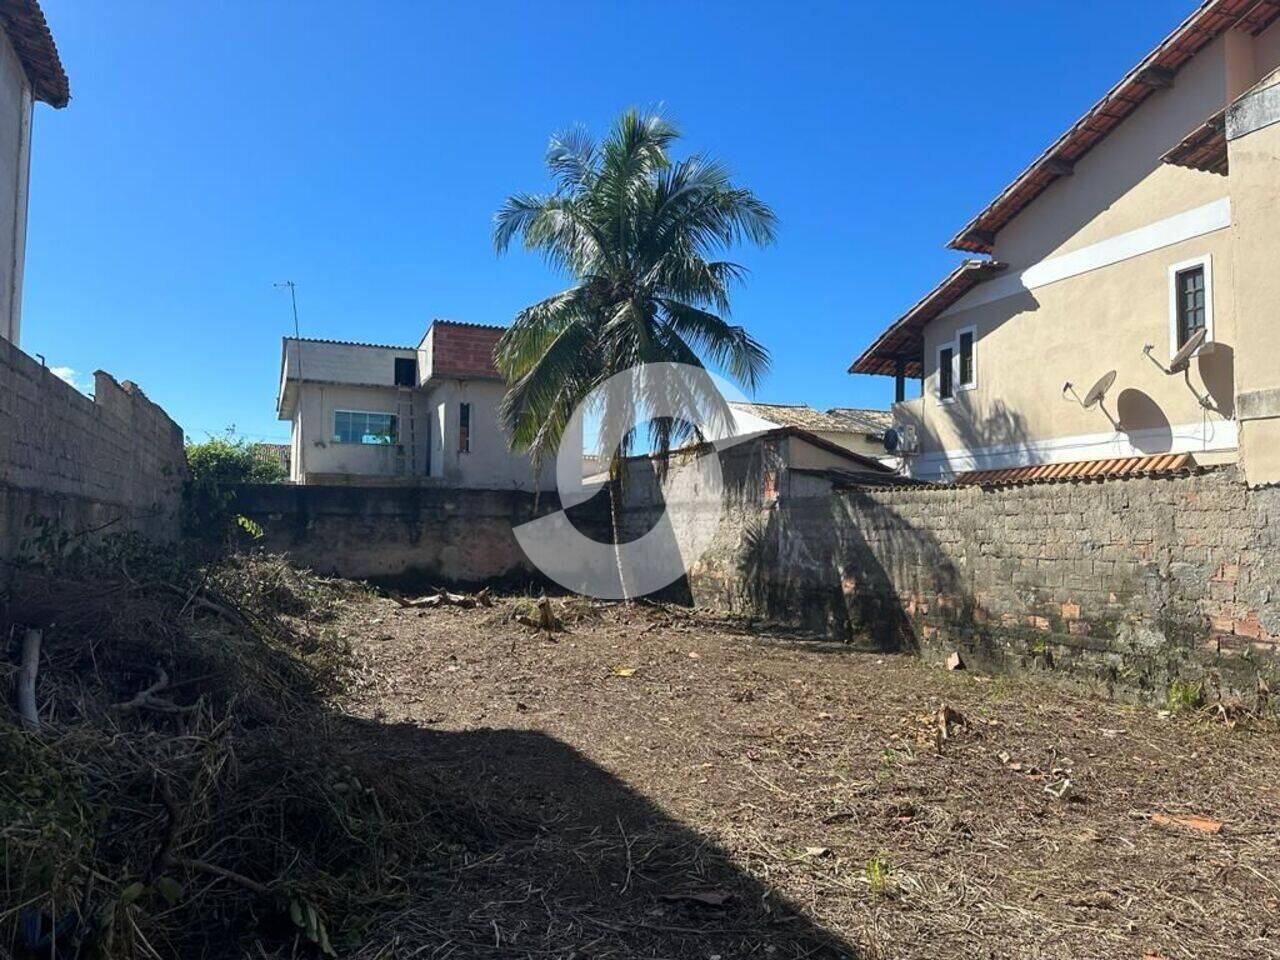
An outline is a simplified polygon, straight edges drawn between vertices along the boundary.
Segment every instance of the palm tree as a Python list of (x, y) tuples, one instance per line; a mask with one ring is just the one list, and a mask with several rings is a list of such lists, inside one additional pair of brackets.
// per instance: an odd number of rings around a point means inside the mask
[[(520, 311), (498, 345), (494, 359), (510, 385), (499, 410), (514, 449), (530, 452), (536, 469), (547, 454), (555, 455), (573, 411), (612, 376), (645, 363), (674, 362), (702, 368), (704, 359), (751, 391), (768, 368), (768, 352), (740, 326), (729, 324), (730, 288), (745, 277), (742, 266), (716, 257), (740, 242), (768, 245), (774, 238), (776, 215), (750, 191), (733, 185), (725, 166), (701, 155), (673, 161), (669, 150), (680, 134), (666, 118), (632, 110), (623, 114), (600, 144), (579, 129), (552, 137), (545, 159), (555, 187), (546, 194), (517, 194), (509, 197), (495, 216), (494, 245), (501, 255), (517, 237), (574, 281), (567, 289)], [(672, 446), (690, 437), (689, 419), (665, 417), (650, 422), (650, 449), (664, 471)], [(618, 540), (621, 465), (635, 443), (634, 431), (628, 431), (618, 449), (608, 450), (614, 541)], [(621, 410), (604, 410), (603, 421), (626, 416)]]

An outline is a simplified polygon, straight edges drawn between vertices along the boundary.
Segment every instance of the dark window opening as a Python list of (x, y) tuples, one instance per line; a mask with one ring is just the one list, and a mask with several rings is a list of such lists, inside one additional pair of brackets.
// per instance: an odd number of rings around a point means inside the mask
[(459, 403), (459, 435), (458, 448), (459, 452), (466, 453), (470, 451), (471, 415), (471, 403)]
[(969, 331), (959, 334), (959, 386), (967, 386), (975, 385), (974, 354), (974, 333)]
[(954, 373), (953, 368), (954, 348), (948, 347), (939, 351), (939, 367), (938, 374), (939, 378), (938, 395), (941, 400), (951, 400), (954, 396)]
[(398, 386), (416, 386), (417, 378), (417, 372), (416, 359), (410, 358), (394, 358), (394, 383)]
[(1175, 292), (1177, 307), (1177, 344), (1179, 349), (1198, 332), (1205, 329), (1207, 316), (1205, 274), (1203, 265), (1177, 272), (1175, 279)]

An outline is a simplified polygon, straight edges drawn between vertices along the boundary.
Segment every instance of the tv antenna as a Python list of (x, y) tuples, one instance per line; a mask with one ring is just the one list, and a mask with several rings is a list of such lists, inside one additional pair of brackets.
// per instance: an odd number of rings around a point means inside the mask
[(1063, 392), (1064, 396), (1068, 394), (1085, 409), (1096, 407), (1102, 411), (1112, 425), (1117, 431), (1121, 429), (1120, 423), (1110, 414), (1105, 405), (1106, 395), (1113, 385), (1117, 377), (1117, 371), (1111, 370), (1098, 379), (1089, 389), (1082, 398), (1077, 394), (1073, 384), (1069, 381), (1064, 385)]
[(1192, 383), (1190, 377), (1190, 360), (1205, 343), (1208, 332), (1204, 329), (1200, 329), (1190, 337), (1174, 356), (1167, 367), (1160, 363), (1153, 355), (1154, 346), (1150, 344), (1144, 346), (1143, 352), (1154, 365), (1169, 377), (1182, 373), (1187, 387), (1196, 398), (1200, 406), (1206, 411), (1211, 410), (1221, 415), (1221, 411), (1207, 393), (1201, 394)]

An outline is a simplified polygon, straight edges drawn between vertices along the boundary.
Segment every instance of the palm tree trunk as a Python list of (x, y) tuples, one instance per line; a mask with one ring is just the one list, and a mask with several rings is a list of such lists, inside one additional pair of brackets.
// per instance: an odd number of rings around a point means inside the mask
[(621, 530), (622, 492), (622, 477), (620, 468), (616, 468), (613, 472), (612, 481), (609, 485), (609, 494), (612, 536), (614, 547), (615, 559), (623, 602), (629, 604), (631, 600), (630, 592), (627, 586), (622, 553)]

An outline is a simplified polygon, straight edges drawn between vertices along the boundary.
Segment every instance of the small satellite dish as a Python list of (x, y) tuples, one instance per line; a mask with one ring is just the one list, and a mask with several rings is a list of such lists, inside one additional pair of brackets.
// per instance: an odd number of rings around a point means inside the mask
[(1090, 408), (1100, 403), (1105, 397), (1107, 392), (1113, 385), (1117, 377), (1117, 372), (1112, 370), (1102, 376), (1089, 390), (1081, 401), (1083, 407)]
[(1206, 329), (1201, 329), (1191, 336), (1171, 360), (1169, 367), (1170, 374), (1180, 372), (1187, 367), (1191, 358), (1202, 345), (1206, 338)]

